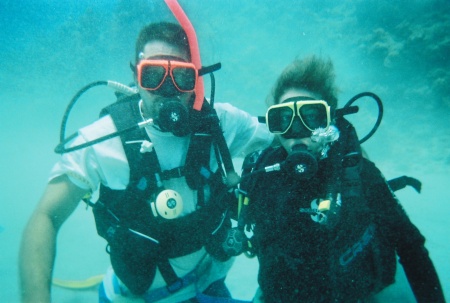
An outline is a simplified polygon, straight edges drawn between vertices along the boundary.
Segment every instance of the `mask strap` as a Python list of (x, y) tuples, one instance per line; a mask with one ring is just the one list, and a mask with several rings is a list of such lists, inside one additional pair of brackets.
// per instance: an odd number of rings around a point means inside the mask
[(129, 65), (131, 70), (136, 77), (137, 75), (137, 66), (135, 65), (130, 61)]

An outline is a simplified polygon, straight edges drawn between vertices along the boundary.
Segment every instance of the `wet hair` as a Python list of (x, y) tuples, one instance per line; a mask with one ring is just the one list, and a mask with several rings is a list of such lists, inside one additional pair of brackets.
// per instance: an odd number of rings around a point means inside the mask
[(189, 45), (186, 33), (180, 25), (172, 23), (166, 22), (160, 22), (158, 23), (152, 23), (144, 27), (139, 34), (136, 42), (135, 53), (135, 60), (136, 64), (140, 60), (139, 55), (143, 51), (145, 46), (148, 42), (155, 41), (162, 41), (168, 43), (177, 47), (186, 52), (190, 60), (191, 57)]
[(320, 95), (330, 106), (334, 110), (337, 106), (337, 94), (338, 90), (335, 84), (335, 78), (334, 67), (330, 59), (326, 59), (319, 58), (313, 55), (300, 60), (301, 59), (296, 59), (286, 67), (278, 78), (271, 92), (266, 100), (268, 106), (279, 103), (280, 101), (280, 97), (289, 89), (305, 89)]

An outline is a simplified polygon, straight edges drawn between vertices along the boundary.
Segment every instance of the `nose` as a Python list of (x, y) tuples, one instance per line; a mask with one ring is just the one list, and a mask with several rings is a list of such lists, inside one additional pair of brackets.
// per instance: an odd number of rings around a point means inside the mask
[(169, 76), (167, 76), (160, 88), (155, 91), (155, 94), (157, 94), (164, 97), (172, 97), (179, 96), (182, 92), (179, 91), (175, 86), (171, 77)]
[(299, 117), (297, 116), (295, 116), (292, 124), (291, 129), (293, 133), (304, 133), (309, 131), (303, 124)]
[(310, 137), (311, 135), (311, 131), (306, 128), (298, 116), (297, 115), (294, 119), (290, 128), (286, 133), (282, 135), (285, 138), (303, 138)]

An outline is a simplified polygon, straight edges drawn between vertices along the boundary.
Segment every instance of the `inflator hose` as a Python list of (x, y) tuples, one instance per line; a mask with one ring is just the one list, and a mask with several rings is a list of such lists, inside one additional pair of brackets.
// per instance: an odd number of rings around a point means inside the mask
[(81, 96), (87, 91), (92, 88), (96, 86), (104, 85), (112, 88), (119, 92), (123, 93), (124, 95), (131, 96), (137, 93), (137, 90), (131, 87), (129, 87), (118, 82), (108, 80), (106, 81), (102, 80), (100, 81), (96, 81), (89, 84), (80, 89), (72, 99), (66, 108), (61, 124), (60, 129), (60, 142), (57, 146), (54, 151), (59, 154), (65, 153), (76, 150), (101, 142), (119, 135), (123, 132), (131, 131), (141, 126), (133, 126), (128, 129), (121, 131), (116, 132), (97, 139), (90, 142), (69, 148), (65, 148), (65, 144), (67, 143), (78, 135), (78, 133), (74, 133), (74, 134), (66, 138), (66, 135), (65, 135), (67, 123), (70, 113), (73, 107)]
[(369, 92), (364, 92), (356, 95), (352, 98), (345, 104), (344, 109), (349, 107), (357, 100), (362, 97), (363, 97), (367, 96), (372, 98), (376, 101), (378, 108), (379, 112), (378, 115), (377, 120), (374, 126), (371, 130), (366, 136), (359, 140), (359, 144), (361, 144), (368, 140), (377, 130), (382, 120), (383, 114), (383, 105), (381, 100), (376, 94)]
[(60, 129), (60, 142), (62, 142), (67, 139), (65, 137), (65, 132), (68, 119), (70, 113), (73, 107), (77, 101), (80, 97), (82, 95), (87, 91), (93, 87), (101, 85), (106, 85), (109, 83), (106, 81), (95, 81), (85, 86), (77, 92), (75, 96), (72, 99), (66, 108), (62, 121)]

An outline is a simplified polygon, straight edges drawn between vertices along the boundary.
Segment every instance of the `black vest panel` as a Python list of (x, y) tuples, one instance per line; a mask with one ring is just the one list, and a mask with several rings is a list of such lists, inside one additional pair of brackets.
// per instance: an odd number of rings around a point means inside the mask
[[(348, 131), (354, 131), (350, 124), (340, 120), (341, 139), (332, 146), (328, 158), (319, 162), (319, 172), (310, 180), (297, 180), (282, 171), (259, 174), (248, 183), (250, 203), (248, 217), (249, 222), (254, 223), (254, 236), (251, 243), (255, 246), (259, 262), (258, 282), (264, 294), (264, 302), (356, 302), (392, 283), (394, 279), (396, 266), (395, 243), (385, 235), (391, 223), (383, 215), (383, 210), (378, 201), (384, 198), (368, 194), (376, 187), (385, 184), (374, 164), (362, 158), (356, 180), (347, 181), (349, 171), (341, 168), (342, 156), (355, 150), (360, 151), (357, 139), (352, 141)], [(330, 188), (338, 193), (342, 193), (342, 205), (339, 211), (339, 220), (331, 227), (315, 222), (309, 214), (300, 212), (300, 208), (307, 209), (315, 199), (325, 197)], [(256, 163), (255, 170), (284, 161), (288, 155), (283, 147), (263, 150)], [(349, 190), (350, 182), (359, 182), (360, 195), (356, 196), (353, 188)], [(344, 140), (349, 140), (353, 146), (343, 145)], [(330, 181), (335, 181), (337, 185), (330, 186)], [(392, 202), (392, 196), (383, 197)]]

